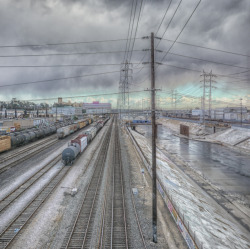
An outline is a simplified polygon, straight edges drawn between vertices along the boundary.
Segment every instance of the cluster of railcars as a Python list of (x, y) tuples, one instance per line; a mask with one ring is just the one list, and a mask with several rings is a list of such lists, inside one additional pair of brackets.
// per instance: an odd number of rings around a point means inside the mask
[(74, 139), (69, 143), (67, 148), (63, 150), (62, 155), (62, 160), (65, 166), (66, 165), (72, 165), (74, 161), (79, 154), (83, 152), (88, 145), (94, 138), (98, 132), (104, 125), (109, 119), (109, 117), (105, 119), (97, 121), (93, 126), (84, 131), (84, 132)]
[[(91, 123), (92, 123), (92, 119), (88, 118), (87, 119), (74, 121), (70, 120), (62, 122), (57, 122), (52, 125), (48, 126), (45, 126), (37, 128), (31, 128), (20, 131), (10, 133), (3, 137), (2, 135), (1, 143), (3, 143), (3, 146), (0, 146), (0, 152), (3, 152), (19, 146), (25, 145), (26, 144), (53, 134), (67, 127), (74, 127), (74, 129), (71, 129), (69, 133), (67, 135), (77, 131), (77, 130), (81, 129)], [(66, 135), (62, 137), (62, 138), (66, 136)]]
[(74, 123), (64, 127), (59, 128), (57, 131), (57, 136), (60, 140), (61, 139), (81, 129), (87, 126), (92, 123), (93, 123), (93, 120), (90, 118), (86, 118), (88, 119), (79, 120), (75, 122)]

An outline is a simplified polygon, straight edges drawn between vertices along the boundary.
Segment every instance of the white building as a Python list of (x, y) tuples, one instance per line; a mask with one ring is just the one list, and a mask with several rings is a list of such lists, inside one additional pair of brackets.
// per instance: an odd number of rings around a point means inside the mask
[(62, 114), (67, 116), (76, 115), (82, 115), (82, 108), (80, 107), (64, 106), (62, 107), (54, 107), (51, 109), (51, 113), (54, 114), (59, 114), (57, 115)]
[(83, 103), (83, 109), (86, 110), (86, 113), (91, 114), (99, 114), (110, 113), (111, 111), (111, 107), (112, 109), (111, 103), (99, 103), (99, 101), (95, 101), (92, 103)]
[(192, 116), (198, 116), (202, 115), (202, 110), (198, 109), (193, 109), (192, 112)]

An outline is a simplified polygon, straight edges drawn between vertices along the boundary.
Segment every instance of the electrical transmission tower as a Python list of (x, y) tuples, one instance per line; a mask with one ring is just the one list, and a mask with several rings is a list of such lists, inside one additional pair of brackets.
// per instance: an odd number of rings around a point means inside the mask
[(200, 82), (203, 82), (203, 90), (202, 107), (202, 122), (205, 123), (206, 108), (207, 106), (208, 111), (208, 115), (211, 120), (212, 99), (212, 88), (216, 88), (211, 84), (217, 82), (212, 79), (217, 76), (213, 74), (212, 75), (212, 70), (210, 73), (206, 73), (203, 69), (203, 74), (201, 75), (203, 78), (204, 79)]
[(176, 117), (176, 111), (177, 97), (177, 90), (171, 90), (171, 96), (172, 94), (171, 99), (172, 112), (173, 110), (174, 112)]
[(132, 68), (132, 64), (127, 61), (124, 63), (122, 63), (121, 68), (120, 74), (119, 91), (119, 95), (118, 104), (120, 111), (120, 113), (125, 111), (127, 110), (128, 112), (129, 108), (129, 85), (131, 84), (132, 80), (132, 72), (133, 74)]

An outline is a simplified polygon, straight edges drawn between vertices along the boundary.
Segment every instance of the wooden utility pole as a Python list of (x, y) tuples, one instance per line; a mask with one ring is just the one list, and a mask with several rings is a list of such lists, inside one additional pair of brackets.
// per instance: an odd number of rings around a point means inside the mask
[(243, 121), (241, 120), (243, 120), (242, 115), (242, 98), (240, 98), (241, 104), (240, 102), (241, 114), (241, 118), (240, 123), (241, 121), (241, 128), (242, 126)]
[(153, 235), (153, 242), (157, 244), (157, 198), (156, 167), (156, 133), (155, 112), (155, 69), (154, 64), (155, 66), (154, 55), (154, 33), (151, 33), (151, 113), (152, 133), (152, 181), (153, 179), (152, 188), (152, 215)]

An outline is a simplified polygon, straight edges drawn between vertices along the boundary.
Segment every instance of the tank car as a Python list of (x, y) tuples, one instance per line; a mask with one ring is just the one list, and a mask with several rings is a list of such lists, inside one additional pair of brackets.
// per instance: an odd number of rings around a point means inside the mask
[(80, 146), (77, 144), (73, 144), (75, 145), (70, 145), (70, 146), (63, 150), (62, 155), (62, 159), (65, 165), (70, 165), (68, 164), (72, 165), (73, 162), (79, 153), (80, 151)]
[(22, 134), (24, 138), (23, 144), (24, 143), (29, 143), (31, 141), (31, 137), (29, 133), (24, 133)]
[(81, 134), (79, 136), (72, 140), (71, 141), (68, 147), (69, 148), (64, 149), (62, 153), (62, 160), (65, 165), (72, 165), (73, 161), (75, 160), (79, 153), (82, 153), (87, 146), (88, 145), (87, 138), (86, 136)]

